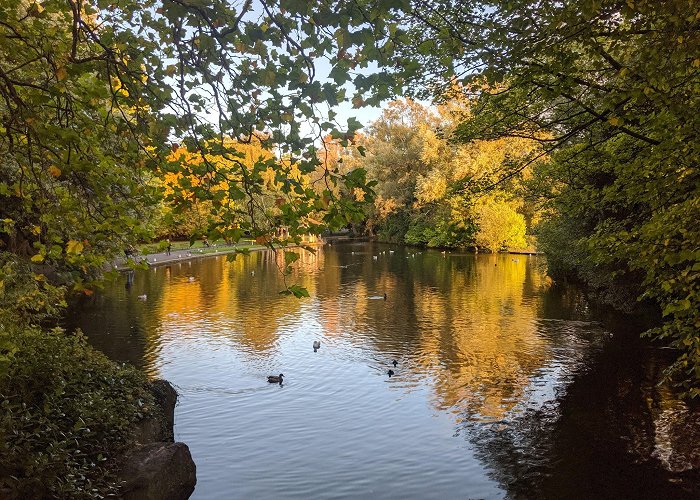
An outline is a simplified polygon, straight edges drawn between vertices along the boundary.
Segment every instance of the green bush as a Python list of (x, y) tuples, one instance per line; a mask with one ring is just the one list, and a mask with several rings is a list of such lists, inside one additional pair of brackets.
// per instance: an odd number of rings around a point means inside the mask
[(402, 242), (410, 224), (410, 215), (405, 211), (398, 211), (387, 216), (385, 220), (378, 227), (377, 235), (380, 241), (399, 243)]
[(135, 422), (153, 414), (156, 409), (145, 375), (132, 367), (116, 364), (89, 346), (81, 334), (69, 335), (59, 329), (47, 331), (32, 327), (14, 328), (0, 327), (0, 346), (6, 343), (14, 347), (6, 353), (7, 361), (0, 375), (0, 497), (23, 498), (69, 497), (74, 498), (99, 498), (116, 492), (117, 486), (114, 475), (115, 461), (130, 443)]
[(404, 240), (406, 244), (425, 246), (432, 248), (442, 248), (467, 247), (475, 245), (474, 238), (475, 226), (468, 221), (455, 222), (437, 219), (433, 220), (423, 218), (419, 218), (411, 222), (410, 226), (405, 235)]

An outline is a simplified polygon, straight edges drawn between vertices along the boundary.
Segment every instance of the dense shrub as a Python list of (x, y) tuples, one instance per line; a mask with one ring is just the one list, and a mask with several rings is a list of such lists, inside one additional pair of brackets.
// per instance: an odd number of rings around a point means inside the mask
[(410, 216), (408, 212), (404, 211), (398, 211), (389, 215), (386, 218), (378, 228), (377, 235), (381, 241), (397, 243), (401, 243), (409, 227), (410, 221)]
[(135, 368), (116, 364), (89, 346), (81, 334), (69, 335), (58, 329), (47, 331), (31, 327), (9, 329), (5, 326), (0, 328), (0, 345), (12, 345), (12, 351), (5, 351), (6, 362), (0, 374), (0, 497), (19, 498), (99, 498), (114, 492), (117, 487), (113, 473), (115, 461), (128, 445), (134, 423), (156, 411), (152, 393), (148, 390), (146, 377)]
[(452, 221), (437, 218), (433, 219), (425, 217), (416, 217), (416, 219), (411, 221), (409, 228), (404, 237), (404, 242), (413, 245), (420, 245), (434, 248), (453, 247), (464, 247), (475, 246), (474, 237), (476, 226), (469, 220)]

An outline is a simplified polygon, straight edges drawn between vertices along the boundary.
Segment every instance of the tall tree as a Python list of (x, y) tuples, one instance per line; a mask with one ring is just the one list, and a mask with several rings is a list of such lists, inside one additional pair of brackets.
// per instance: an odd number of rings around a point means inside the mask
[[(518, 0), (469, 3), (450, 1), (413, 1), (404, 21), (409, 33), (394, 38), (402, 54), (394, 62), (409, 78), (418, 66), (426, 68), (412, 86), (418, 94), (445, 88), (457, 78), (478, 101), (474, 120), (466, 121), (458, 130), (464, 141), (477, 137), (523, 136), (542, 142), (542, 154), (553, 158), (540, 177), (545, 180), (552, 216), (549, 232), (567, 245), (550, 245), (550, 261), (580, 276), (618, 303), (641, 286), (641, 298), (654, 301), (667, 321), (651, 334), (667, 339), (682, 352), (671, 370), (685, 380), (690, 395), (700, 395), (700, 307), (700, 235), (695, 221), (700, 219), (700, 175), (698, 164), (700, 119), (695, 111), (700, 94), (700, 11), (696, 2), (685, 0), (595, 0), (547, 2)], [(499, 179), (507, 179), (529, 164), (526, 160), (502, 171)]]
[[(292, 174), (313, 174), (320, 163), (313, 140), (328, 133), (344, 141), (360, 123), (336, 124), (333, 112), (319, 112), (345, 99), (344, 83), (353, 80), (359, 96), (370, 103), (388, 93), (391, 80), (382, 73), (355, 75), (354, 71), (384, 57), (385, 10), (379, 5), (342, 2), (183, 0), (49, 0), (43, 1), (9, 0), (0, 4), (0, 213), (2, 258), (28, 263), (51, 281), (89, 290), (105, 262), (126, 244), (147, 233), (144, 225), (160, 195), (151, 177), (163, 171), (201, 180), (195, 185), (173, 186), (172, 202), (210, 202), (213, 218), (212, 234), (221, 235), (235, 223), (256, 234), (267, 230), (256, 226), (254, 201), (270, 167), (283, 180), (280, 208), (295, 241), (309, 226), (296, 223), (318, 208), (321, 195)], [(236, 146), (262, 129), (276, 149), (273, 160), (247, 165)], [(333, 190), (327, 190), (319, 225), (341, 225), (355, 216), (354, 203), (336, 199)], [(330, 186), (339, 183), (364, 191), (365, 180), (361, 171), (344, 175), (323, 169), (320, 174)], [(202, 162), (182, 161), (169, 155), (174, 140), (201, 157)], [(249, 209), (244, 220), (221, 200), (222, 195)], [(317, 73), (320, 67), (329, 68), (329, 79)], [(221, 157), (227, 161), (216, 165), (207, 158)], [(228, 193), (209, 188), (226, 184)]]
[[(450, 100), (432, 109), (409, 99), (391, 102), (381, 115), (358, 140), (366, 150), (365, 157), (355, 159), (377, 183), (374, 209), (370, 217), (370, 225), (378, 227), (382, 238), (432, 247), (479, 247), (493, 251), (525, 246), (525, 224), (523, 216), (516, 213), (524, 204), (518, 198), (519, 178), (500, 186), (496, 196), (479, 196), (481, 186), (492, 184), (504, 165), (533, 154), (536, 149), (534, 141), (518, 138), (508, 138), (460, 143), (453, 140), (455, 125), (470, 114), (468, 101)], [(502, 233), (487, 228), (501, 225)]]

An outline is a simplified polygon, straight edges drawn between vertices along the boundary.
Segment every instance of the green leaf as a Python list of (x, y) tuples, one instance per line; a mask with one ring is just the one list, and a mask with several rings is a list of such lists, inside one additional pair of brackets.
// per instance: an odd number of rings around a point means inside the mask
[(295, 284), (289, 287), (281, 293), (287, 295), (291, 293), (293, 295), (297, 298), (310, 297), (308, 290), (304, 287)]
[(300, 257), (298, 253), (290, 251), (286, 251), (284, 252), (285, 264), (289, 265), (297, 261)]

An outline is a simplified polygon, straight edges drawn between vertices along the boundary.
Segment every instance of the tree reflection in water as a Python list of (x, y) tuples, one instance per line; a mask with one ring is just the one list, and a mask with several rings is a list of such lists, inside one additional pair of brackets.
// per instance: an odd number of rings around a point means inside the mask
[[(199, 489), (214, 496), (229, 487), (215, 466), (230, 450), (207, 433), (229, 430), (229, 412), (252, 425), (267, 407), (255, 384), (261, 375), (282, 366), (290, 382), (280, 394), (292, 397), (288, 407), (278, 407), (280, 395), (267, 403), (298, 432), (284, 434), (292, 449), (302, 449), (310, 439), (299, 426), (306, 419), (318, 419), (328, 428), (329, 450), (346, 449), (348, 440), (328, 415), (342, 408), (341, 420), (351, 409), (368, 424), (365, 446), (354, 440), (353, 447), (391, 449), (390, 434), (412, 442), (421, 474), (439, 474), (448, 494), (465, 481), (456, 470), (447, 470), (442, 455), (461, 461), (467, 452), (446, 441), (449, 450), (436, 450), (430, 439), (421, 440), (408, 429), (372, 434), (376, 409), (403, 403), (413, 413), (401, 418), (413, 426), (428, 410), (449, 420), (494, 481), (512, 498), (682, 497), (697, 493), (698, 451), (698, 412), (678, 400), (669, 389), (653, 386), (665, 362), (661, 353), (638, 340), (639, 328), (629, 324), (599, 323), (579, 291), (571, 287), (550, 288), (542, 257), (457, 254), (366, 244), (329, 246), (314, 254), (304, 251), (287, 283), (298, 283), (310, 290), (311, 300), (281, 298), (283, 255), (265, 251), (228, 263), (223, 257), (182, 263), (139, 273), (130, 289), (117, 285), (83, 305), (70, 321), (86, 331), (92, 343), (115, 359), (131, 361), (157, 376), (164, 370), (191, 391), (185, 414), (194, 422), (207, 421), (207, 427), (192, 434), (192, 448), (204, 458)], [(240, 445), (253, 467), (266, 449), (262, 437), (239, 435), (228, 446)], [(397, 466), (392, 476), (417, 495), (425, 483), (418, 472)], [(399, 359), (396, 376), (375, 386), (371, 373), (385, 374), (392, 359)], [(323, 340), (322, 355), (307, 357), (312, 339)], [(314, 488), (292, 472), (296, 482), (286, 487)], [(351, 476), (330, 487), (340, 495)], [(387, 480), (381, 474), (361, 479), (369, 484)], [(249, 413), (241, 402), (242, 394), (251, 394)], [(439, 436), (439, 428), (423, 428), (426, 436)], [(272, 486), (250, 482), (250, 492)], [(393, 455), (371, 457), (385, 464)], [(148, 302), (137, 302), (136, 296), (148, 293)], [(206, 408), (226, 408), (219, 414)], [(338, 475), (354, 472), (344, 467)], [(304, 456), (312, 464), (315, 455)], [(484, 486), (476, 476), (472, 483)]]

